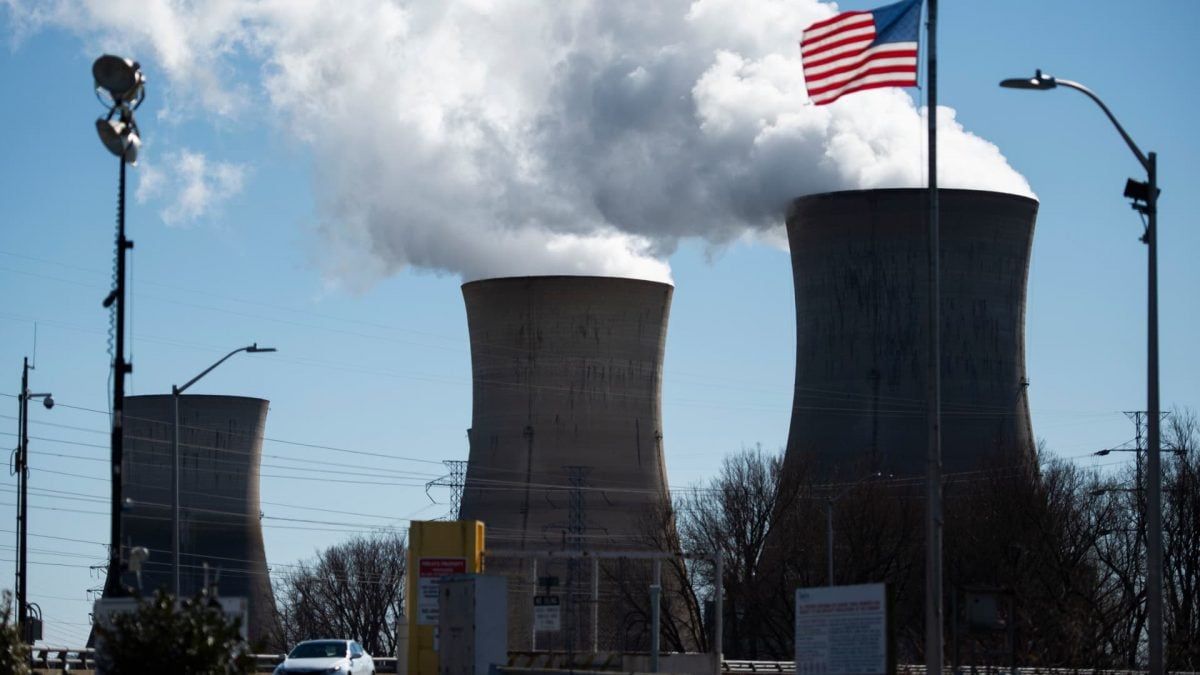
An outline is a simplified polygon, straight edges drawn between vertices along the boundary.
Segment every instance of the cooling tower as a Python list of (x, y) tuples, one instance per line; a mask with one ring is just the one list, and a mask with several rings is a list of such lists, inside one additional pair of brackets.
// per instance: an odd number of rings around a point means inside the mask
[(463, 284), (471, 344), (473, 379), (473, 409), (469, 457), (460, 517), (485, 521), (489, 548), (560, 549), (571, 533), (582, 533), (586, 548), (629, 548), (635, 545), (650, 506), (668, 495), (663, 456), (660, 394), (665, 337), (673, 288), (667, 284), (630, 279), (578, 276), (549, 276), (488, 279)]
[[(221, 596), (247, 597), (249, 609), (248, 633), (251, 643), (271, 638), (275, 609), (265, 557), (259, 510), (259, 467), (268, 400), (231, 396), (185, 395), (180, 397), (180, 504), (181, 594), (189, 598), (203, 587), (206, 563), (209, 582), (216, 580)], [(132, 547), (146, 547), (150, 554), (141, 574), (141, 589), (146, 596), (161, 587), (170, 590), (172, 565), (171, 518), (172, 398), (169, 394), (126, 397), (123, 496), (131, 502), (122, 515), (122, 543), (127, 556)], [(136, 586), (136, 577), (127, 573), (123, 580), (127, 586)]]
[[(793, 407), (786, 459), (789, 472), (810, 465), (818, 477), (852, 479), (875, 469), (900, 476), (924, 474), (927, 448), (928, 327), (927, 192), (921, 188), (832, 192), (795, 199), (787, 219), (795, 287), (797, 348)], [(1037, 205), (1034, 199), (992, 192), (942, 189), (940, 195), (942, 446), (944, 472), (974, 471), (991, 456), (1023, 461), (1033, 457), (1034, 444), (1027, 403), (1024, 339), (1025, 293)]]

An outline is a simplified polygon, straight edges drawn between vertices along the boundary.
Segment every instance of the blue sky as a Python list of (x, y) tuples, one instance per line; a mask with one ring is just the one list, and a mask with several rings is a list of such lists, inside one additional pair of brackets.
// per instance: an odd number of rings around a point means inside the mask
[[(99, 306), (109, 287), (118, 164), (97, 142), (92, 120), (103, 112), (91, 93), (90, 63), (105, 48), (140, 58), (149, 76), (147, 101), (138, 115), (145, 142), (142, 167), (131, 169), (127, 231), (136, 244), (131, 267), (132, 394), (167, 392), (231, 349), (254, 341), (279, 348), (277, 355), (241, 355), (210, 375), (192, 391), (259, 396), (271, 400), (264, 453), (304, 470), (263, 469), (264, 530), (270, 564), (291, 564), (358, 531), (444, 515), (447, 506), (431, 504), (421, 483), (442, 474), (441, 459), (466, 459), (470, 407), (469, 352), (459, 284), (470, 263), (432, 253), (424, 266), (404, 233), (396, 235), (403, 254), (382, 263), (327, 235), (346, 219), (374, 217), (338, 203), (338, 197), (371, 200), (373, 187), (347, 187), (336, 171), (410, 150), (384, 147), (378, 159), (363, 145), (372, 120), (341, 115), (338, 100), (280, 104), (278, 68), (251, 38), (222, 45), (218, 68), (205, 75), (180, 64), (161, 43), (63, 18), (28, 24), (27, 5), (0, 3), (1, 75), (12, 96), (0, 114), (11, 159), (0, 170), (4, 209), (0, 232), (0, 363), (8, 363), (7, 396), (18, 391), (21, 356), (32, 355), (37, 325), (35, 391), (52, 391), (61, 405), (50, 411), (32, 407), (31, 476), (31, 547), (30, 598), (45, 610), (47, 642), (80, 645), (87, 633), (88, 589), (99, 585), (107, 528), (107, 408), (106, 313)], [(1143, 149), (1159, 151), (1162, 399), (1165, 405), (1200, 407), (1200, 356), (1197, 352), (1200, 230), (1194, 218), (1200, 155), (1194, 124), (1200, 64), (1190, 44), (1200, 7), (1189, 1), (1129, 3), (1016, 1), (1003, 3), (941, 3), (939, 99), (967, 130), (995, 144), (1041, 199), (1028, 293), (1027, 361), (1034, 432), (1052, 452), (1089, 466), (1118, 467), (1128, 457), (1091, 459), (1090, 452), (1132, 439), (1134, 429), (1120, 412), (1145, 407), (1145, 248), (1137, 240), (1142, 226), (1121, 195), (1125, 179), (1143, 172), (1098, 108), (1075, 91), (1025, 92), (998, 89), (998, 80), (1044, 71), (1088, 84), (1101, 95)], [(666, 247), (635, 250), (644, 257), (665, 249), (676, 289), (668, 337), (663, 389), (666, 457), (671, 485), (684, 486), (713, 476), (724, 454), (745, 446), (783, 447), (788, 432), (795, 340), (790, 259), (765, 230), (711, 229), (664, 239), (644, 228), (629, 231)], [(409, 485), (324, 487), (278, 476), (308, 476), (321, 469), (416, 472)], [(391, 455), (391, 459), (300, 447), (286, 440)], [(0, 545), (0, 581), (11, 583), (13, 549)], [(213, 88), (243, 102), (232, 114), (212, 101)], [(272, 517), (327, 520), (305, 532)], [(15, 398), (0, 428), (15, 445)], [(765, 1), (746, 10), (769, 18), (784, 5)], [(782, 40), (766, 49), (793, 58), (796, 42)], [(358, 511), (381, 516), (356, 520), (315, 509)], [(0, 485), (10, 515), (15, 478)], [(861, 100), (893, 105), (887, 95), (862, 94)], [(868, 8), (876, 3), (854, 1), (841, 8)], [(787, 189), (787, 174), (770, 177)]]

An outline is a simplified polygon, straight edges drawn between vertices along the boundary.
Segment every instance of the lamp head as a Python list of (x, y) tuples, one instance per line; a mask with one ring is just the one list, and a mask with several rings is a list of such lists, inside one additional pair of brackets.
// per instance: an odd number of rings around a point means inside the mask
[(1102, 449), (1104, 450), (1100, 450), (1093, 453), (1096, 456), (1106, 456), (1111, 453), (1111, 449)]
[(55, 403), (51, 395), (47, 394), (43, 399), (43, 406), (48, 410), (53, 409)]
[(275, 352), (278, 350), (275, 348), (263, 347), (259, 347), (256, 342), (249, 347), (245, 350), (249, 353), (266, 353)]
[(1045, 75), (1038, 68), (1033, 78), (1013, 78), (1002, 80), (999, 85), (1005, 88), (1035, 90), (1046, 90), (1056, 88), (1057, 82), (1053, 76)]
[(140, 102), (145, 79), (138, 63), (129, 59), (112, 55), (104, 55), (95, 60), (92, 68), (95, 85), (98, 92), (102, 92), (116, 105), (133, 103), (134, 107)]
[(129, 551), (128, 568), (133, 572), (138, 573), (143, 565), (150, 557), (149, 548), (138, 546), (133, 548)]
[(126, 120), (98, 119), (96, 123), (97, 132), (103, 144), (110, 152), (119, 157), (123, 157), (126, 162), (132, 165), (136, 165), (138, 153), (141, 144), (140, 137), (131, 116)]

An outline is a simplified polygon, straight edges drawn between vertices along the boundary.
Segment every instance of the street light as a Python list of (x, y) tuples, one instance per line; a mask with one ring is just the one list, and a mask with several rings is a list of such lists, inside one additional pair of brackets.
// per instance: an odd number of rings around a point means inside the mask
[(187, 382), (181, 386), (172, 385), (173, 430), (172, 439), (172, 589), (177, 601), (180, 597), (180, 504), (179, 437), (179, 400), (182, 393), (214, 369), (239, 352), (256, 353), (266, 353), (278, 351), (274, 348), (258, 347), (257, 342), (253, 344), (233, 350)]
[(111, 418), (111, 500), (109, 569), (104, 592), (106, 598), (122, 594), (121, 571), (121, 521), (122, 487), (124, 386), (126, 374), (132, 371), (132, 364), (125, 361), (125, 283), (126, 251), (133, 248), (133, 242), (125, 237), (125, 200), (126, 164), (135, 164), (141, 143), (140, 136), (133, 113), (145, 99), (145, 77), (136, 61), (112, 55), (101, 55), (92, 65), (95, 94), (107, 110), (107, 115), (96, 121), (97, 132), (103, 146), (119, 158), (119, 179), (117, 221), (115, 286), (102, 303), (105, 308), (115, 307), (113, 358), (113, 400)]
[(1123, 195), (1133, 201), (1133, 208), (1146, 217), (1145, 231), (1140, 240), (1148, 246), (1147, 360), (1147, 410), (1148, 432), (1147, 465), (1148, 478), (1147, 495), (1147, 606), (1149, 633), (1149, 668), (1151, 675), (1162, 675), (1164, 648), (1163, 644), (1161, 482), (1158, 327), (1157, 266), (1157, 202), (1160, 191), (1157, 184), (1157, 160), (1155, 152), (1143, 153), (1108, 108), (1093, 91), (1079, 83), (1046, 75), (1037, 69), (1034, 78), (1002, 80), (999, 86), (1012, 89), (1047, 90), (1061, 86), (1082, 92), (1102, 109), (1147, 173), (1147, 181), (1128, 180)]
[(839, 500), (860, 484), (869, 479), (881, 477), (883, 473), (877, 471), (860, 478), (846, 487), (835, 496), (826, 499), (827, 523), (827, 585), (831, 587), (834, 585), (834, 543), (833, 510), (834, 503)]

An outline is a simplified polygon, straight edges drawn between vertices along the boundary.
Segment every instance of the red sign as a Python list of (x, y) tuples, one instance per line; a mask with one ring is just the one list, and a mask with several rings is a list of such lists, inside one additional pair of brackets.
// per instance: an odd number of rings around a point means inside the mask
[(426, 558), (419, 558), (419, 577), (438, 577), (447, 576), (455, 574), (465, 574), (467, 570), (465, 558)]
[(441, 558), (423, 557), (418, 559), (418, 625), (438, 625), (438, 580), (443, 577), (467, 572), (467, 562), (465, 558)]

